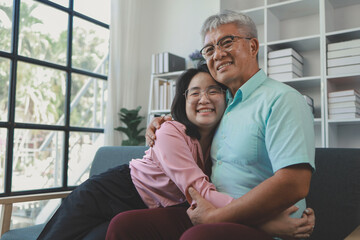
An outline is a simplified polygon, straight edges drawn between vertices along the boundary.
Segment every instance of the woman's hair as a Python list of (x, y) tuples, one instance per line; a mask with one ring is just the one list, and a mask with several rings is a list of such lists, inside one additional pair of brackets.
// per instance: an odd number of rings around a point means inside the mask
[(222, 25), (230, 23), (235, 23), (237, 26), (239, 30), (246, 30), (248, 33), (249, 37), (253, 38), (257, 38), (257, 29), (255, 24), (252, 19), (248, 16), (242, 13), (237, 12), (228, 10), (224, 10), (218, 14), (208, 17), (203, 24), (202, 27), (201, 31), (202, 41), (204, 41), (206, 33), (217, 28)]
[[(200, 139), (201, 137), (197, 126), (192, 123), (188, 118), (186, 112), (186, 99), (184, 95), (185, 91), (187, 90), (190, 83), (194, 76), (199, 73), (202, 72), (210, 74), (206, 64), (199, 64), (197, 69), (193, 68), (187, 70), (177, 79), (176, 83), (176, 87), (175, 96), (171, 106), (171, 114), (173, 119), (185, 125), (186, 129), (186, 134), (193, 138)], [(218, 84), (225, 89), (224, 85)]]

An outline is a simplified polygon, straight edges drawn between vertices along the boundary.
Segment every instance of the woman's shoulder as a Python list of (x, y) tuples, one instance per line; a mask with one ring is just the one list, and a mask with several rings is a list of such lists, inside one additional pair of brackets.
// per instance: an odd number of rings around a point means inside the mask
[(156, 132), (156, 134), (167, 134), (175, 132), (178, 132), (185, 133), (186, 127), (182, 123), (172, 120), (173, 121), (168, 121), (164, 122)]

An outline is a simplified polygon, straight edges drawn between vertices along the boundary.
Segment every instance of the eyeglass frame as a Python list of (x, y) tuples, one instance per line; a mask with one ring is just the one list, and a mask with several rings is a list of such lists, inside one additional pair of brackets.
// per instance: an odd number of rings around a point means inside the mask
[[(232, 42), (231, 41), (231, 46), (229, 46), (229, 48), (232, 47), (235, 38), (242, 39), (250, 40), (253, 38), (249, 37), (246, 37), (230, 35), (228, 35), (223, 37), (214, 45), (210, 44), (209, 44), (203, 47), (200, 51), (200, 53), (204, 58), (206, 60), (210, 59), (213, 56), (215, 52), (216, 46), (222, 51), (226, 51), (227, 52), (232, 50), (230, 49), (224, 48), (224, 47), (220, 45), (220, 42), (225, 40), (224, 39), (230, 38)], [(211, 46), (214, 47), (214, 53), (209, 56), (207, 58), (205, 53), (203, 53), (203, 51), (204, 49)]]
[(222, 94), (226, 92), (221, 86), (216, 85), (212, 85), (203, 90), (200, 90), (200, 88), (198, 87), (191, 88), (186, 90), (183, 94), (185, 96), (185, 100), (190, 102), (188, 98), (188, 92), (191, 90), (195, 89), (199, 89), (199, 91), (200, 91), (198, 99), (195, 101), (190, 101), (192, 102), (190, 103), (199, 101), (203, 96), (204, 94), (208, 100), (209, 99), (211, 98), (208, 94), (210, 89), (218, 88), (220, 91), (219, 95), (220, 94)]

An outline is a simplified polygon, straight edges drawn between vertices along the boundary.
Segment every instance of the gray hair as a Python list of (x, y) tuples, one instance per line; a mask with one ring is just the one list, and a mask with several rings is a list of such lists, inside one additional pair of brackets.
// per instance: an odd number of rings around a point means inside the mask
[(252, 19), (248, 16), (242, 13), (237, 12), (228, 10), (225, 10), (217, 14), (211, 16), (206, 19), (201, 29), (201, 33), (202, 41), (204, 41), (206, 33), (217, 28), (221, 25), (227, 24), (230, 23), (234, 23), (238, 26), (239, 30), (244, 28), (248, 31), (249, 37), (253, 38), (257, 38), (257, 29), (255, 24)]

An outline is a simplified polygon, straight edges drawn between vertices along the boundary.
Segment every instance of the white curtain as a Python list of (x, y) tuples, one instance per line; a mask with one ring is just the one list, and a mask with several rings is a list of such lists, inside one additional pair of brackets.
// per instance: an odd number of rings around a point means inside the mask
[(129, 109), (135, 108), (136, 98), (136, 89), (138, 78), (138, 58), (139, 54), (138, 49), (139, 23), (138, 19), (140, 18), (139, 9), (139, 0), (111, 0), (111, 12), (110, 35), (110, 53), (109, 68), (108, 91), (108, 99), (106, 113), (105, 138), (105, 145), (121, 145), (122, 135), (118, 131), (114, 131), (114, 128), (120, 126), (120, 123), (118, 113), (121, 107), (131, 108)]

